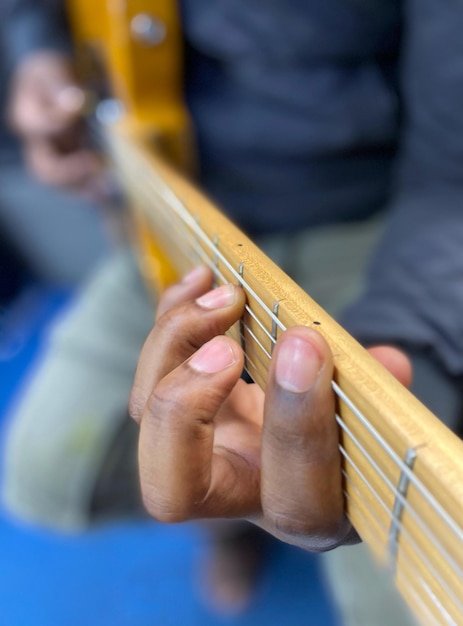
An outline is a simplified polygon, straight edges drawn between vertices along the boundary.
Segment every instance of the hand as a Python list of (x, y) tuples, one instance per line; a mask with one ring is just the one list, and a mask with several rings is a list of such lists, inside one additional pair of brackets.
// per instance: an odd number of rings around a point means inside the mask
[(7, 116), (11, 126), (22, 138), (26, 161), (38, 178), (48, 184), (84, 190), (93, 186), (100, 167), (99, 162), (94, 153), (84, 146), (83, 141), (82, 115), (85, 104), (85, 95), (76, 80), (70, 59), (62, 53), (43, 51), (27, 56), (18, 66), (13, 75)]
[[(229, 285), (210, 291), (213, 275), (205, 268), (198, 268), (183, 281), (167, 290), (159, 305), (158, 319), (142, 350), (130, 401), (130, 413), (140, 425), (139, 457), (142, 492), (147, 510), (160, 521), (175, 522), (198, 518), (247, 518), (284, 541), (315, 551), (326, 550), (358, 539), (344, 513), (338, 434), (331, 383), (333, 364), (329, 348), (322, 336), (307, 327), (294, 327), (283, 333), (276, 344), (271, 363), (266, 395), (255, 385), (240, 380), (244, 360), (240, 346), (222, 334), (242, 315), (245, 297), (242, 289)], [(410, 375), (409, 363), (401, 353), (391, 348), (376, 348), (375, 356), (388, 364), (405, 383)]]

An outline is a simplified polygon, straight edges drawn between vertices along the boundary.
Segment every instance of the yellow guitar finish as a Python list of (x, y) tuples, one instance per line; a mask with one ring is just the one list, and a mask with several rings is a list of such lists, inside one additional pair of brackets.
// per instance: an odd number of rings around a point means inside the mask
[[(100, 70), (104, 69), (108, 80), (111, 94), (122, 103), (132, 134), (140, 141), (149, 143), (184, 172), (193, 172), (195, 168), (193, 132), (188, 112), (183, 102), (183, 49), (176, 2), (152, 0), (68, 0), (68, 11), (75, 41), (77, 64), (87, 80), (90, 75), (93, 83), (98, 82)], [(142, 272), (160, 290), (174, 281), (177, 277), (174, 269), (146, 226), (144, 216), (138, 211), (134, 211), (134, 227)]]

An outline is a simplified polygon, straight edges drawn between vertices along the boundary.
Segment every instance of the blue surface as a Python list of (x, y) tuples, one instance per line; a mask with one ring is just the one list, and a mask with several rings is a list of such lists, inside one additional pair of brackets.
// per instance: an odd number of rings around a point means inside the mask
[[(281, 626), (339, 626), (320, 576), (317, 557), (279, 543), (274, 550), (253, 604), (245, 615), (233, 618), (220, 619), (207, 610), (201, 601), (198, 591), (198, 565), (207, 548), (203, 535), (197, 525), (166, 526), (153, 522), (116, 524), (99, 528), (77, 536), (66, 536), (21, 525), (11, 519), (0, 509), (0, 626), (213, 626), (223, 624)], [(0, 352), (0, 417), (4, 416), (35, 358), (40, 352), (42, 334), (47, 326), (67, 300), (66, 294), (35, 287), (25, 290), (20, 299), (1, 317)]]
[(0, 311), (0, 418), (4, 416), (19, 389), (19, 385), (23, 380), (34, 360), (40, 352), (43, 334), (57, 313), (61, 311), (70, 298), (69, 292), (35, 284), (31, 284), (25, 287), (18, 297), (4, 309)]
[(202, 539), (199, 531), (188, 525), (168, 527), (153, 523), (124, 525), (91, 532), (75, 538), (67, 538), (19, 527), (3, 518), (0, 523), (0, 540), (2, 547), (0, 574), (0, 624), (7, 626), (49, 626), (53, 625), (80, 626), (95, 626), (105, 624), (116, 626), (180, 625), (231, 624), (246, 626), (265, 624), (269, 626), (285, 624), (297, 626), (307, 625), (328, 626), (335, 623), (323, 589), (317, 577), (316, 559), (297, 550), (282, 546), (274, 553), (254, 603), (246, 614), (237, 618), (220, 619), (208, 612), (199, 599), (196, 586), (192, 582), (200, 556)]

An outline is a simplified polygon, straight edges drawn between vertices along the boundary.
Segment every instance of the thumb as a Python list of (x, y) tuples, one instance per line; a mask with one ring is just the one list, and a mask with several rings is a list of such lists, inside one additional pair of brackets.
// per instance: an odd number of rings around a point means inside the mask
[(409, 359), (404, 352), (391, 346), (375, 346), (368, 349), (368, 352), (377, 360), (406, 387), (410, 387), (412, 378), (412, 367)]

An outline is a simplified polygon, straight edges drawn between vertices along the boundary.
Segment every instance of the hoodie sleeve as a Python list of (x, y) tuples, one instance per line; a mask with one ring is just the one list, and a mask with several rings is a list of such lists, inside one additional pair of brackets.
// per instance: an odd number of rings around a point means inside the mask
[(431, 350), (448, 371), (454, 375), (463, 374), (463, 36), (463, 3), (459, 0), (406, 0), (401, 79), (402, 83), (403, 117), (395, 190), (389, 210), (388, 224), (383, 238), (372, 260), (364, 295), (346, 311), (341, 320), (345, 327), (363, 343), (386, 342), (413, 345)]

